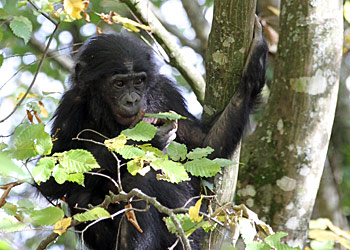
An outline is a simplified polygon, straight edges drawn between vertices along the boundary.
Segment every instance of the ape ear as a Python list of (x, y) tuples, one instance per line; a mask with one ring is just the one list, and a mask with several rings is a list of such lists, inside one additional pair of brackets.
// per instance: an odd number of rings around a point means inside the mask
[(74, 78), (75, 78), (77, 82), (79, 82), (82, 76), (82, 74), (84, 70), (87, 65), (87, 63), (83, 61), (78, 61), (75, 66), (74, 74)]

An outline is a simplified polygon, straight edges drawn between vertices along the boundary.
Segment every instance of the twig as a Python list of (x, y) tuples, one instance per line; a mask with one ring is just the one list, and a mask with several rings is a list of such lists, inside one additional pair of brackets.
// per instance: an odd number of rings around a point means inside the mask
[(48, 52), (49, 47), (57, 30), (58, 30), (59, 24), (60, 23), (56, 24), (56, 25), (54, 30), (50, 37), (40, 62), (33, 79), (27, 90), (24, 95), (16, 105), (11, 113), (7, 116), (4, 119), (0, 120), (0, 124), (1, 123), (5, 121), (15, 113), (15, 112), (25, 99), (33, 86), (39, 73), (41, 70), (43, 64)]
[(1, 186), (0, 189), (4, 189), (5, 191), (0, 198), (0, 208), (6, 204), (6, 201), (5, 200), (12, 188), (14, 187), (22, 184), (22, 182), (14, 182), (12, 183), (11, 183)]
[(203, 104), (204, 98), (205, 82), (202, 76), (195, 68), (195, 67), (186, 60), (181, 50), (174, 40), (171, 38), (169, 34), (150, 9), (148, 1), (142, 0), (120, 0), (123, 2), (131, 9), (137, 17), (150, 26), (152, 30), (152, 34), (168, 55), (170, 59), (170, 65), (178, 69), (183, 76), (191, 87), (196, 95), (199, 102)]
[(182, 2), (183, 6), (192, 25), (195, 31), (197, 36), (201, 42), (201, 47), (205, 50), (207, 47), (208, 38), (210, 30), (210, 25), (200, 11), (200, 6), (197, 1), (189, 0), (182, 0)]

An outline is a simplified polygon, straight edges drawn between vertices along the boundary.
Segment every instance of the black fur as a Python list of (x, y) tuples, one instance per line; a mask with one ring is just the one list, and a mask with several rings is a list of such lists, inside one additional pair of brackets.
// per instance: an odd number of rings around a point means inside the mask
[[(188, 112), (184, 99), (173, 82), (165, 76), (159, 74), (159, 69), (153, 58), (153, 53), (151, 48), (136, 40), (127, 36), (107, 34), (92, 38), (81, 48), (77, 59), (76, 68), (71, 77), (71, 87), (64, 95), (55, 113), (52, 133), (59, 129), (57, 136), (58, 140), (54, 142), (53, 153), (79, 148), (90, 150), (103, 169), (103, 173), (116, 179), (116, 162), (106, 148), (89, 142), (80, 142), (72, 140), (80, 131), (87, 128), (95, 130), (110, 138), (116, 137), (124, 127), (117, 122), (111, 111), (111, 107), (107, 97), (109, 93), (105, 86), (108, 78), (114, 73), (123, 74), (129, 73), (123, 62), (132, 62), (136, 72), (146, 72), (148, 77), (143, 99), (143, 107), (147, 113), (165, 112), (172, 110), (190, 119), (179, 121), (176, 141), (186, 144), (189, 148), (210, 145), (216, 150), (215, 156), (227, 157), (232, 153), (241, 137), (250, 112), (264, 84), (265, 74), (266, 43), (261, 43), (255, 49), (243, 78), (240, 90), (212, 128), (206, 128)], [(115, 249), (118, 234), (118, 249), (141, 249), (160, 250), (167, 249), (176, 241), (176, 237), (169, 232), (162, 220), (163, 216), (152, 206), (148, 212), (135, 212), (139, 224), (144, 232), (140, 233), (122, 215), (112, 220), (105, 220), (91, 227), (85, 234), (85, 241), (91, 249), (111, 250)], [(132, 176), (123, 167), (122, 172), (123, 189), (127, 192), (136, 187), (152, 197), (156, 197), (159, 202), (170, 208), (182, 207), (189, 198), (200, 194), (200, 184), (197, 178), (192, 177), (190, 181), (175, 185), (164, 181), (157, 181), (154, 172), (149, 173), (143, 177), (138, 175)], [(74, 209), (76, 204), (80, 207), (86, 207), (90, 204), (95, 205), (101, 203), (110, 190), (117, 192), (112, 183), (105, 178), (88, 175), (84, 187), (72, 183), (58, 184), (51, 179), (39, 186), (39, 190), (47, 197), (55, 199), (65, 196), (72, 213), (82, 212)], [(199, 249), (199, 238), (197, 233), (192, 239), (192, 249)], [(124, 204), (114, 204), (108, 210), (113, 213), (124, 208)], [(84, 133), (84, 137), (98, 141), (104, 140), (92, 133)], [(133, 207), (144, 208), (144, 202), (133, 202)], [(77, 229), (83, 229), (85, 225), (79, 225)], [(182, 249), (182, 245), (178, 244), (176, 249)], [(235, 105), (236, 101), (241, 101), (241, 105)]]

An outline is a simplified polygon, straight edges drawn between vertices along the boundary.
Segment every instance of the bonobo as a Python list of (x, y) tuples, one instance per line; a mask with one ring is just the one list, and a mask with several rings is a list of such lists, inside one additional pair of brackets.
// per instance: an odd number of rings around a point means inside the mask
[[(152, 49), (139, 40), (125, 35), (105, 34), (91, 38), (81, 47), (76, 58), (75, 68), (70, 78), (71, 86), (64, 94), (54, 115), (52, 133), (57, 133), (52, 153), (80, 148), (88, 150), (93, 154), (102, 168), (102, 173), (116, 179), (116, 161), (105, 147), (86, 141), (71, 140), (81, 131), (85, 129), (94, 130), (109, 138), (117, 137), (121, 131), (140, 119), (139, 114), (143, 112), (152, 113), (173, 111), (189, 119), (179, 120), (177, 125), (163, 125), (151, 143), (163, 150), (171, 140), (186, 144), (188, 148), (211, 146), (214, 150), (215, 157), (227, 157), (233, 152), (243, 133), (249, 114), (258, 98), (265, 81), (265, 70), (267, 47), (260, 33), (256, 31), (254, 46), (250, 54), (238, 91), (221, 115), (210, 126), (203, 123), (188, 112), (184, 99), (174, 82), (166, 76), (160, 74)], [(176, 236), (169, 233), (162, 219), (164, 215), (151, 206), (148, 212), (135, 212), (138, 223), (143, 232), (141, 233), (129, 222), (124, 217), (123, 213), (113, 219), (104, 220), (90, 227), (84, 234), (84, 240), (91, 249), (113, 250), (117, 249), (166, 249), (174, 244)], [(170, 208), (182, 207), (191, 197), (200, 195), (200, 182), (195, 176), (189, 181), (176, 184), (156, 180), (156, 174), (152, 171), (144, 176), (131, 176), (126, 169), (121, 167), (121, 178), (123, 189), (127, 192), (134, 188), (138, 188), (148, 195), (156, 198), (162, 204)], [(82, 212), (74, 207), (86, 208), (89, 204), (96, 205), (101, 203), (109, 192), (118, 192), (109, 180), (103, 177), (86, 175), (85, 187), (72, 183), (57, 184), (52, 178), (39, 186), (40, 192), (51, 200), (65, 197), (72, 214)], [(92, 132), (85, 132), (81, 135), (85, 138), (103, 142), (103, 138)], [(191, 249), (199, 249), (199, 233), (194, 233), (191, 239)], [(108, 209), (111, 214), (124, 208), (125, 203), (110, 205)], [(135, 208), (144, 208), (146, 203), (134, 200), (131, 205)], [(84, 229), (87, 224), (77, 226), (78, 231)], [(182, 249), (182, 244), (177, 244), (176, 249)]]

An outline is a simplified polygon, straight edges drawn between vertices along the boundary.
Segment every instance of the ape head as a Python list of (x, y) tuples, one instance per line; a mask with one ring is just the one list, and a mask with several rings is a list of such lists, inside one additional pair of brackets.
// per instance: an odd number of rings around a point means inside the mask
[(154, 85), (156, 81), (155, 76), (158, 72), (158, 69), (154, 62), (152, 48), (144, 44), (138, 39), (123, 35), (104, 34), (90, 39), (80, 50), (77, 56), (75, 70), (72, 76), (73, 87), (77, 87), (83, 90), (90, 90), (108, 105), (111, 112), (119, 124), (126, 126), (130, 125), (142, 108), (144, 100), (143, 98), (145, 90)]

